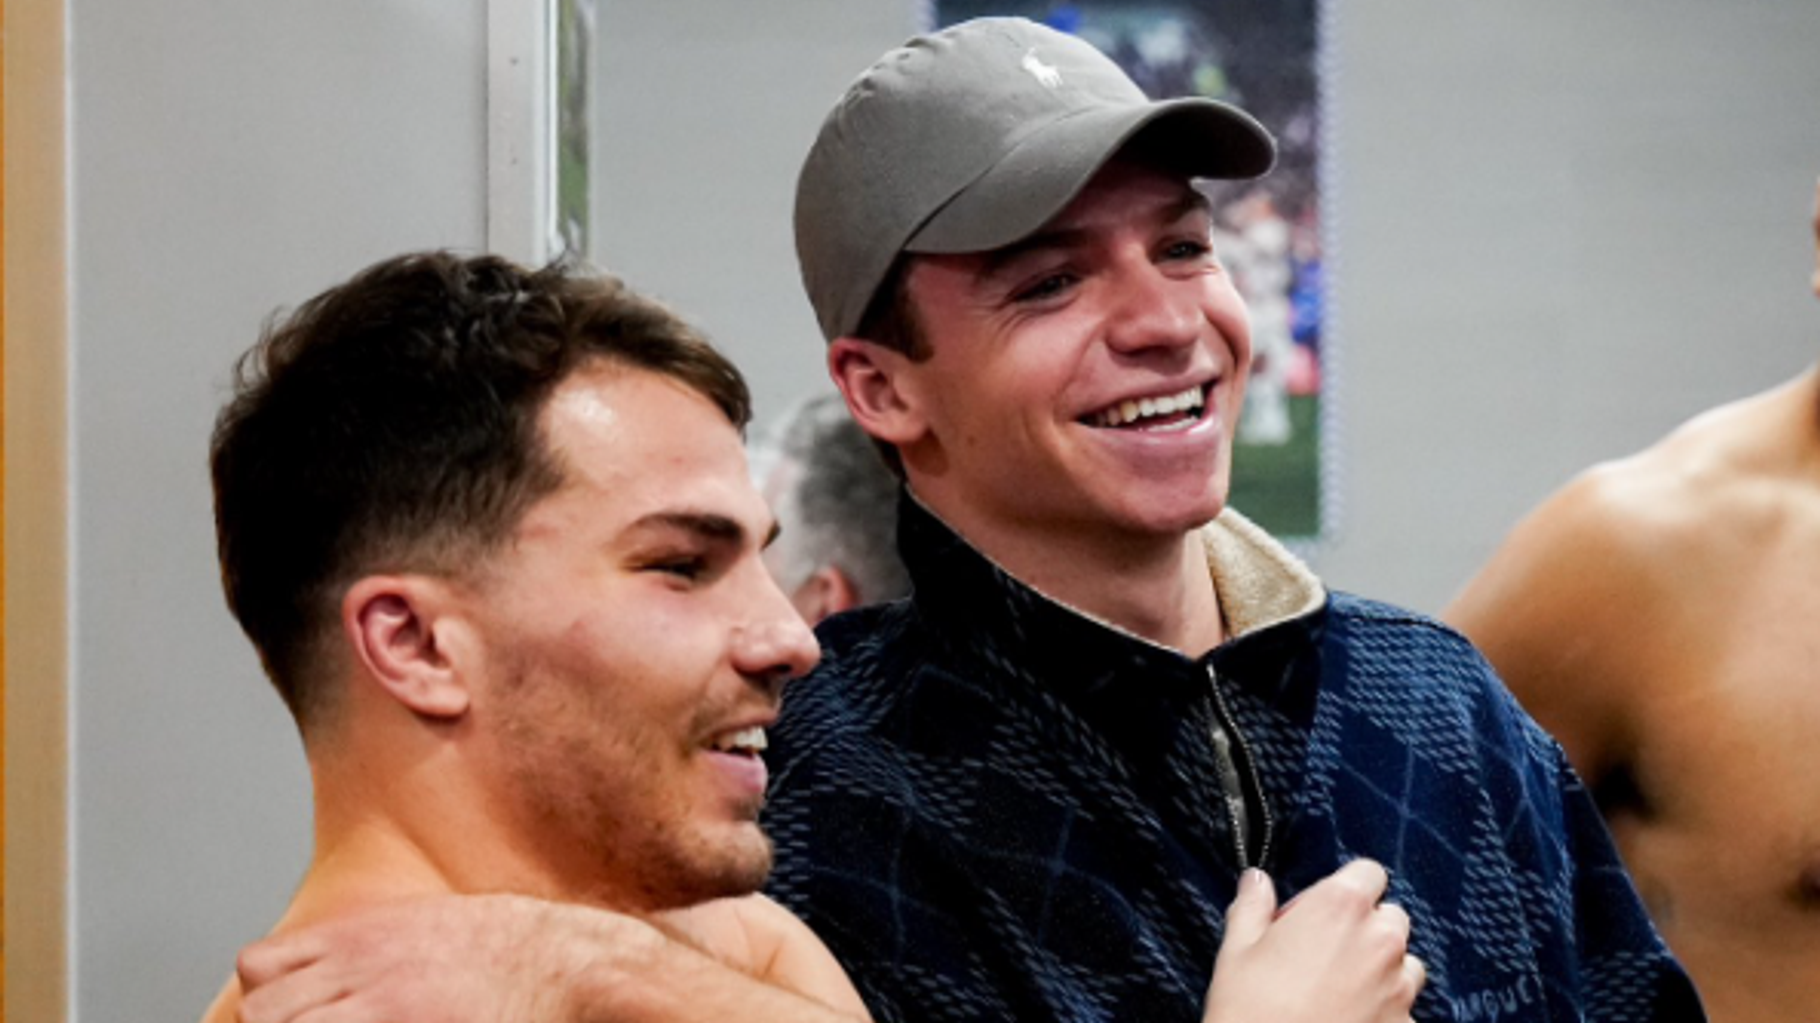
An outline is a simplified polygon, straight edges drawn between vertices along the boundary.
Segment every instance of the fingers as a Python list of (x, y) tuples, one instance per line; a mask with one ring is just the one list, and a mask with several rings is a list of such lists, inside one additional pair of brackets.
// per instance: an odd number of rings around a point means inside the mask
[(1366, 858), (1350, 862), (1298, 896), (1325, 907), (1317, 911), (1327, 927), (1356, 926), (1354, 951), (1380, 964), (1385, 971), (1394, 971), (1407, 952), (1412, 926), (1410, 915), (1400, 904), (1383, 901), (1389, 887), (1389, 874), (1381, 864)]
[(1375, 910), (1378, 925), (1397, 938), (1406, 946), (1412, 925), (1410, 917), (1403, 907), (1395, 903), (1381, 903)]
[(1273, 882), (1267, 874), (1255, 868), (1249, 868), (1241, 875), (1238, 891), (1227, 913), (1223, 947), (1248, 947), (1261, 939), (1273, 920), (1276, 910), (1276, 899)]
[(1381, 899), (1388, 888), (1389, 878), (1387, 870), (1380, 864), (1373, 860), (1361, 858), (1351, 861), (1334, 873), (1330, 879), (1337, 885), (1355, 890), (1366, 897), (1370, 903), (1375, 904)]
[(321, 953), (316, 944), (303, 937), (286, 935), (268, 938), (248, 946), (240, 952), (236, 962), (237, 974), (243, 990), (250, 992), (281, 976), (304, 968), (320, 958)]
[(349, 992), (323, 976), (321, 970), (307, 968), (274, 978), (262, 987), (247, 992), (241, 1002), (238, 1014), (239, 1023), (302, 1023), (307, 1019), (322, 1018), (310, 1014), (331, 1006), (347, 996)]
[(1321, 903), (1329, 908), (1327, 912), (1338, 911), (1359, 918), (1369, 914), (1388, 890), (1389, 876), (1384, 867), (1372, 860), (1360, 858), (1350, 861), (1332, 874), (1292, 897), (1277, 914), (1278, 918), (1285, 917), (1292, 909), (1305, 900)]
[(1406, 953), (1403, 957), (1401, 968), (1402, 975), (1408, 987), (1408, 994), (1411, 999), (1422, 990), (1426, 983), (1427, 977), (1427, 971), (1425, 963), (1415, 955)]

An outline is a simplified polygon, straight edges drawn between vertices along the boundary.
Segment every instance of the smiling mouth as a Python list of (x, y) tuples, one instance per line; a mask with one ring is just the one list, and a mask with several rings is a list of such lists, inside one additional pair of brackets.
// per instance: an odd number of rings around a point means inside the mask
[(758, 757), (768, 746), (766, 734), (763, 727), (755, 726), (717, 736), (710, 744), (710, 748), (717, 752), (739, 756)]
[(1091, 427), (1103, 429), (1121, 429), (1160, 432), (1186, 429), (1200, 420), (1205, 411), (1207, 385), (1197, 385), (1173, 394), (1126, 400), (1081, 417), (1080, 422)]

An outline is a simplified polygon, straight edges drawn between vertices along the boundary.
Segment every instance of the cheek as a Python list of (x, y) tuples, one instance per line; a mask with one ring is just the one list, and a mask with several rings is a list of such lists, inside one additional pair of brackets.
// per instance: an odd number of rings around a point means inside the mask
[(1236, 370), (1245, 371), (1249, 369), (1252, 359), (1251, 324), (1248, 309), (1229, 283), (1225, 283), (1210, 297), (1206, 313), (1209, 322), (1224, 341)]
[(994, 431), (995, 412), (1003, 403), (983, 400), (995, 383), (994, 365), (978, 365), (967, 367), (950, 367), (940, 374), (932, 374), (923, 378), (919, 398), (923, 424), (929, 434), (946, 452), (959, 453), (979, 448)]
[(1248, 319), (1241, 317), (1238, 321), (1238, 330), (1225, 334), (1234, 365), (1241, 379), (1247, 378), (1252, 362), (1253, 353)]
[(592, 647), (616, 676), (639, 680), (642, 699), (649, 704), (689, 706), (698, 703), (724, 667), (730, 663), (735, 624), (750, 601), (734, 600), (724, 579), (719, 581), (712, 592), (678, 592), (659, 587), (622, 606), (617, 613), (600, 616)]

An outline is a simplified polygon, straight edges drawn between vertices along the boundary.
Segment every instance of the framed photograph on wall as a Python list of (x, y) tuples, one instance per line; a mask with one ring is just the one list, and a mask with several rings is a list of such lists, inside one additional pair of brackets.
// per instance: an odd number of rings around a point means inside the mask
[(1270, 174), (1254, 182), (1205, 182), (1216, 212), (1215, 248), (1250, 307), (1254, 361), (1235, 453), (1231, 504), (1274, 534), (1293, 541), (1314, 542), (1331, 526), (1328, 464), (1330, 411), (1322, 373), (1328, 354), (1324, 344), (1320, 30), (1321, 0), (1082, 0), (1060, 3), (1041, 0), (935, 0), (930, 6), (933, 28), (991, 14), (1023, 16), (1082, 37), (1112, 57), (1153, 99), (1198, 95), (1233, 103), (1257, 117), (1278, 139), (1278, 162)]

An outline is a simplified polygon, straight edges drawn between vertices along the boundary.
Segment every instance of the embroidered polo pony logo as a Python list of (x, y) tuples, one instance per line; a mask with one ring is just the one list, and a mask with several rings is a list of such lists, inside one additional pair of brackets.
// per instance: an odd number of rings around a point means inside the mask
[(1020, 63), (1021, 68), (1044, 86), (1051, 89), (1058, 88), (1062, 83), (1062, 76), (1056, 67), (1042, 61), (1038, 56), (1035, 48), (1031, 48), (1023, 57)]

